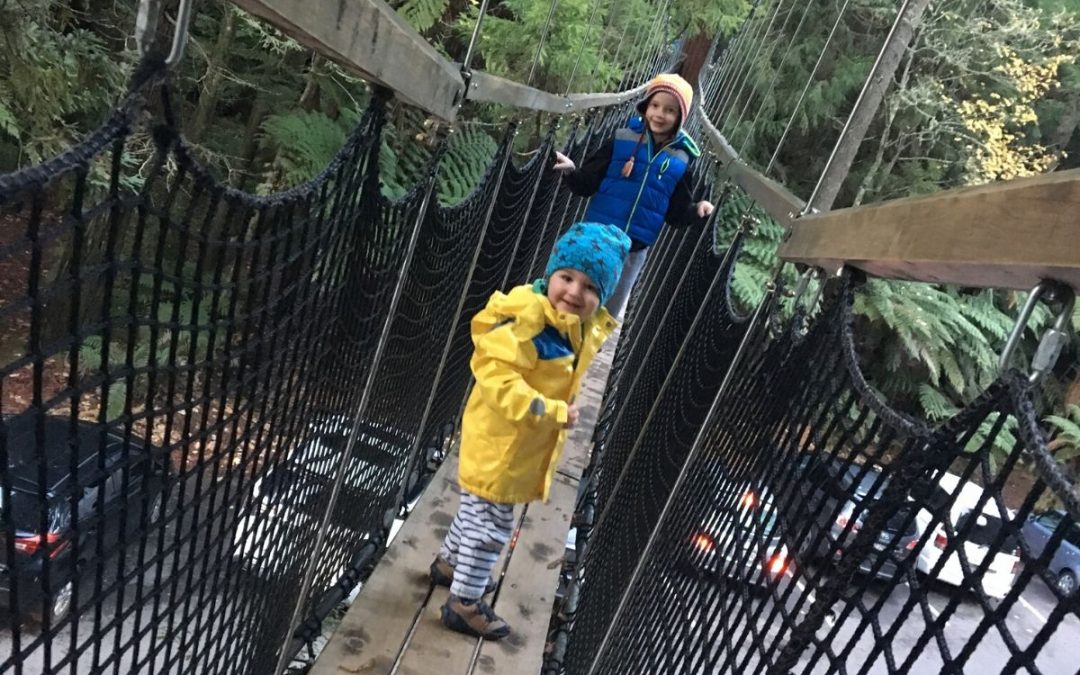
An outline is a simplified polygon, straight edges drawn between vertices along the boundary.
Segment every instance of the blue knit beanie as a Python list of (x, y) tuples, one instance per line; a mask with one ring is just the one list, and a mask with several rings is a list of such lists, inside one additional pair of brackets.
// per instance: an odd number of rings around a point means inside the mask
[(629, 251), (631, 242), (628, 236), (616, 227), (592, 222), (574, 223), (556, 242), (546, 268), (544, 277), (545, 281), (557, 270), (569, 268), (577, 270), (587, 275), (597, 287), (600, 307), (604, 306), (616, 286), (621, 275), (624, 261)]

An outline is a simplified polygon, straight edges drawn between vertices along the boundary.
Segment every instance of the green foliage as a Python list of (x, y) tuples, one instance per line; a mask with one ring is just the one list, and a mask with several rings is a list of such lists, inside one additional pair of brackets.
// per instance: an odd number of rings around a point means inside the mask
[(1050, 444), (1050, 449), (1058, 460), (1069, 460), (1080, 457), (1080, 406), (1074, 405), (1069, 405), (1062, 415), (1049, 415), (1045, 419), (1053, 431), (1053, 439)]
[(102, 122), (114, 105), (132, 62), (131, 58), (113, 53), (105, 36), (72, 20), (63, 2), (48, 1), (28, 4), (0, 4), (0, 86), (0, 173), (38, 163), (68, 148), (80, 139), (81, 135)]
[(475, 125), (467, 125), (450, 137), (448, 148), (440, 166), (437, 177), (438, 195), (440, 203), (447, 205), (457, 204), (470, 194), (483, 178), (498, 148), (498, 144), (482, 127)]
[(396, 8), (399, 14), (420, 33), (426, 32), (436, 24), (446, 12), (450, 4), (450, 0), (407, 0), (397, 4)]
[(337, 122), (329, 118), (325, 113), (298, 110), (287, 113), (271, 115), (262, 123), (268, 144), (277, 150), (275, 164), (284, 185), (290, 187), (308, 180), (324, 169), (346, 142), (346, 130)]

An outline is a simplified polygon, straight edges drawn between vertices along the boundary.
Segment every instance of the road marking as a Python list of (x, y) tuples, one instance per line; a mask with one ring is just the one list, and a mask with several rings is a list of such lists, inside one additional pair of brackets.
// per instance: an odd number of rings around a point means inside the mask
[(1020, 603), (1024, 605), (1024, 606), (1044, 624), (1048, 622), (1048, 619), (1041, 613), (1028, 601), (1021, 595), (1019, 598)]
[(935, 619), (940, 616), (940, 612), (927, 600), (926, 604), (930, 611), (933, 615)]

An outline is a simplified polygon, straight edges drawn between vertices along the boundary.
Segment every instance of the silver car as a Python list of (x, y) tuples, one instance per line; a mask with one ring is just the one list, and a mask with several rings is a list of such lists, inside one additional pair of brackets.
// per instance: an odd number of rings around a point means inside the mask
[[(1074, 522), (1069, 522), (1063, 539), (1047, 565), (1056, 578), (1056, 587), (1063, 596), (1070, 597), (1076, 594), (1080, 575), (1080, 525)], [(1038, 557), (1042, 554), (1049, 540), (1055, 531), (1066, 519), (1066, 514), (1062, 511), (1049, 511), (1034, 515), (1022, 527), (1022, 536), (1030, 548), (1033, 556)]]

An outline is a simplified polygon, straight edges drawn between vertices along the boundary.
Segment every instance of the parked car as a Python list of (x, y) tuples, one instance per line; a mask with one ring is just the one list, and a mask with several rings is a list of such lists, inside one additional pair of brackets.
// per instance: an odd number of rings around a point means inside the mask
[[(147, 443), (132, 440), (125, 445), (123, 437), (101, 424), (77, 420), (73, 434), (69, 418), (56, 416), (43, 416), (43, 442), (38, 445), (37, 414), (24, 413), (2, 419), (0, 431), (5, 438), (8, 457), (5, 478), (11, 489), (0, 489), (0, 604), (54, 624), (72, 612), (74, 578), (81, 571), (105, 562), (96, 558), (99, 549), (114, 554), (124, 528), (128, 545), (136, 544), (162, 518), (168, 474), (168, 463), (164, 452)], [(18, 600), (18, 608), (13, 608), (13, 590)], [(104, 546), (97, 546), (98, 535), (102, 537)], [(77, 506), (72, 514), (73, 498)]]
[[(926, 505), (942, 516), (935, 520), (928, 508), (920, 508), (916, 515), (917, 526), (921, 534), (932, 528), (928, 543), (919, 550), (916, 565), (918, 570), (950, 585), (963, 586), (966, 578), (958, 556), (955, 550), (949, 553), (941, 569), (935, 573), (934, 570), (950, 544), (950, 538), (944, 522), (949, 523), (958, 537), (963, 537), (959, 547), (963, 550), (972, 572), (991, 554), (991, 561), (979, 581), (983, 591), (990, 597), (1003, 598), (1011, 588), (1020, 566), (1019, 548), (1015, 537), (1008, 535), (1001, 537), (1001, 528), (1015, 517), (1009, 509), (1001, 510), (994, 499), (989, 498), (980, 510), (976, 510), (978, 502), (983, 496), (983, 488), (971, 482), (962, 482), (959, 476), (944, 472), (937, 480)], [(990, 550), (994, 544), (997, 550)]]
[[(785, 510), (784, 517), (790, 533), (797, 538), (800, 553), (807, 558), (815, 559), (837, 557), (845, 546), (849, 545), (862, 525), (869, 503), (880, 498), (888, 484), (888, 477), (882, 478), (882, 471), (877, 467), (848, 462), (842, 458), (816, 453), (804, 453), (799, 459), (794, 479), (785, 485), (778, 502)], [(873, 559), (863, 564), (866, 571), (872, 567)], [(793, 490), (797, 491), (793, 499), (786, 498)], [(886, 543), (891, 539), (882, 539), (878, 543)]]
[[(233, 536), (234, 555), (241, 559), (247, 569), (267, 578), (293, 574), (311, 554), (310, 549), (322, 520), (326, 497), (333, 486), (341, 451), (346, 447), (353, 419), (335, 414), (310, 423), (308, 440), (274, 465), (254, 483), (252, 501), (244, 507)], [(417, 500), (426, 484), (424, 464), (430, 460), (431, 448), (410, 467), (404, 495), (400, 494), (401, 483), (392, 479), (397, 467), (404, 461), (412, 445), (412, 436), (384, 424), (363, 421), (348, 461), (340, 493), (330, 522), (325, 546), (338, 546), (340, 551), (322, 557), (326, 560), (345, 560), (344, 568), (350, 568), (349, 557), (378, 531), (388, 532), (403, 508)], [(319, 583), (333, 583), (332, 570), (327, 569)], [(375, 523), (360, 522), (378, 513)]]
[(730, 481), (724, 478), (716, 492), (713, 505), (687, 543), (682, 559), (683, 567), (703, 576), (718, 578), (728, 578), (761, 586), (768, 586), (792, 572), (790, 559), (772, 497), (767, 489), (754, 487), (747, 481)]
[[(891, 580), (899, 574), (902, 562), (910, 557), (917, 548), (922, 533), (918, 526), (918, 522), (913, 513), (915, 507), (910, 503), (892, 513), (873, 543), (873, 552), (860, 562), (858, 569), (862, 574), (872, 574), (878, 579)], [(846, 547), (853, 541), (855, 533), (859, 532), (864, 525), (868, 511), (864, 510), (859, 513), (848, 535), (842, 545)]]
[(1067, 514), (1062, 511), (1048, 511), (1030, 517), (1022, 528), (1021, 535), (1030, 548), (1033, 556), (1037, 557), (1041, 556), (1050, 538), (1058, 527), (1067, 527), (1064, 537), (1050, 559), (1048, 565), (1049, 570), (1055, 575), (1055, 585), (1062, 595), (1070, 597), (1076, 594), (1080, 575), (1080, 525), (1075, 522), (1067, 521)]

